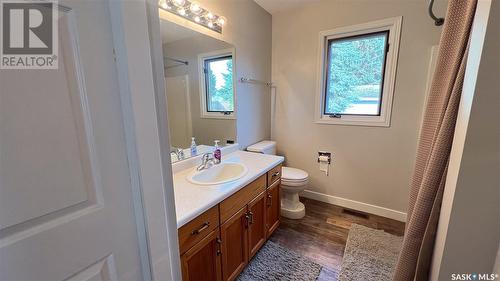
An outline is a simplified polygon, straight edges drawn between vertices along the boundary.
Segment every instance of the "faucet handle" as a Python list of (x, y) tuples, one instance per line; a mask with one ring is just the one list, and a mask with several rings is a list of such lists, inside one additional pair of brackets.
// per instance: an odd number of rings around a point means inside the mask
[(213, 158), (213, 153), (209, 152), (208, 153), (204, 153), (202, 157), (202, 160), (208, 160), (212, 158)]

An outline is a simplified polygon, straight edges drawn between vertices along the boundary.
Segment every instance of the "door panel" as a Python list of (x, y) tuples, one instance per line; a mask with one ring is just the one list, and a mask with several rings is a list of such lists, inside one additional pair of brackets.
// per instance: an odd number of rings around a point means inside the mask
[(68, 281), (100, 281), (117, 280), (116, 269), (114, 265), (114, 258), (112, 254), (104, 259), (99, 261), (93, 265), (85, 269), (71, 277), (66, 280)]
[(248, 204), (250, 219), (248, 232), (249, 250), (249, 260), (253, 257), (264, 243), (265, 244), (267, 231), (266, 224), (267, 207), (266, 204), (266, 192), (263, 192)]
[(221, 261), (221, 255), (219, 251), (219, 230), (214, 230), (214, 231), (181, 256), (182, 272), (184, 281), (195, 281), (199, 280), (210, 281), (218, 281), (222, 280)]
[(248, 255), (247, 251), (248, 247), (247, 234), (248, 223), (247, 216), (247, 208), (246, 206), (241, 209), (221, 226), (221, 238), (222, 242), (221, 246), (222, 254), (222, 264), (223, 280), (234, 280), (247, 264), (248, 260)]
[(59, 70), (0, 70), (0, 180), (0, 280), (60, 280), (121, 279), (138, 280), (142, 279), (136, 226), (126, 149), (115, 63), (113, 57), (113, 47), (108, 1), (59, 1)]
[(275, 230), (276, 230), (279, 225), (280, 221), (281, 201), (281, 192), (280, 181), (276, 181), (272, 186), (268, 188), (267, 193), (267, 237), (270, 237)]

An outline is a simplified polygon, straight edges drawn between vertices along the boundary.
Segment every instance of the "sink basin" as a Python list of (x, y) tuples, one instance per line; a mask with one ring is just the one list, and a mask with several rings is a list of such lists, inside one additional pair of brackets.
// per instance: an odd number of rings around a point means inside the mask
[(201, 171), (197, 171), (187, 176), (187, 180), (194, 184), (203, 185), (215, 185), (222, 184), (237, 180), (244, 176), (248, 170), (244, 164), (240, 163), (220, 163), (222, 164), (215, 165), (210, 168)]

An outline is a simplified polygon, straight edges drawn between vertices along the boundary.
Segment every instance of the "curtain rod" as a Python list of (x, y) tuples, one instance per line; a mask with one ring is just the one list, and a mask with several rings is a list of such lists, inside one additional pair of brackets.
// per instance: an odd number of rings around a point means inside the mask
[(188, 63), (190, 62), (174, 58), (168, 57), (164, 57), (165, 60), (169, 60), (180, 63), (186, 65), (190, 64)]
[(434, 3), (435, 0), (430, 0), (429, 2), (428, 11), (429, 15), (434, 21), (436, 26), (440, 26), (443, 25), (445, 19), (444, 18), (440, 18), (436, 17), (433, 11), (433, 7)]
[(250, 78), (242, 77), (240, 79), (241, 84), (242, 83), (256, 84), (265, 85), (269, 87), (273, 87), (273, 83), (272, 82), (268, 82), (254, 79)]

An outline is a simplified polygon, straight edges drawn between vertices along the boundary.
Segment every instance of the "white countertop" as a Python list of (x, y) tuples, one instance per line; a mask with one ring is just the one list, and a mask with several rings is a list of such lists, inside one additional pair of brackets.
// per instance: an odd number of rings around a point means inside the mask
[(219, 185), (203, 186), (190, 183), (186, 178), (196, 168), (193, 167), (174, 173), (173, 178), (175, 199), (177, 222), (177, 227), (179, 228), (207, 210), (216, 205), (265, 173), (272, 168), (284, 161), (284, 157), (280, 156), (262, 154), (243, 151), (236, 151), (223, 156), (223, 161), (239, 162), (245, 164), (248, 170), (247, 174), (238, 180), (224, 184)]

